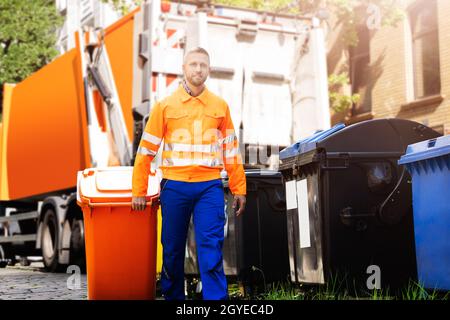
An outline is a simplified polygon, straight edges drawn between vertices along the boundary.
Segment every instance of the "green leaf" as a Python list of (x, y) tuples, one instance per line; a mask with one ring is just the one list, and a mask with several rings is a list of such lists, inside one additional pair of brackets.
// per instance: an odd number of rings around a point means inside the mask
[[(55, 46), (57, 37), (56, 31), (62, 24), (62, 18), (58, 13), (54, 1), (50, 0), (32, 0), (28, 1), (20, 0), (0, 0), (0, 89), (2, 89), (4, 83), (15, 83), (19, 82), (51, 61), (58, 53)], [(2, 98), (3, 90), (0, 90), (0, 105), (2, 102)]]

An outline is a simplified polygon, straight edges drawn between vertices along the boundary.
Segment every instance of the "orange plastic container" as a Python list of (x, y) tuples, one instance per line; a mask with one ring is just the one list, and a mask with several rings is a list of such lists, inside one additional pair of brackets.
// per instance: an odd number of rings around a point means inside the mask
[(145, 211), (131, 211), (131, 188), (133, 167), (110, 167), (99, 169), (87, 169), (78, 172), (77, 181), (77, 202), (82, 208), (84, 218), (87, 273), (88, 299), (141, 300), (155, 299), (157, 243), (157, 213), (159, 205), (159, 177), (150, 175), (147, 196), (147, 205)]

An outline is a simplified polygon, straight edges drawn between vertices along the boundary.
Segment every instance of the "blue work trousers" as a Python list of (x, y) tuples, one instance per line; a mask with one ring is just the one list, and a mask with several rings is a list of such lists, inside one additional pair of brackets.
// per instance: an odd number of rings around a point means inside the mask
[(228, 298), (227, 281), (224, 273), (222, 249), (224, 238), (225, 215), (224, 208), (224, 192), (222, 183), (220, 179), (202, 182), (187, 182), (163, 179), (161, 183), (162, 234), (161, 239), (163, 251), (163, 264), (161, 276), (161, 285), (162, 293), (166, 300), (185, 300), (184, 285), (184, 269), (185, 251), (189, 222), (193, 212), (193, 219), (199, 269), (202, 282), (202, 291), (204, 300), (219, 300)]

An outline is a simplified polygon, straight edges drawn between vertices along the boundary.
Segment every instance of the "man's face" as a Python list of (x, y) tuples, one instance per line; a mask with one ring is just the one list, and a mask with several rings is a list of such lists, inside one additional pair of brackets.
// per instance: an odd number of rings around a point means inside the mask
[(187, 56), (183, 65), (183, 70), (186, 80), (191, 84), (197, 87), (203, 85), (209, 75), (210, 71), (209, 61), (207, 56), (202, 53), (193, 52)]

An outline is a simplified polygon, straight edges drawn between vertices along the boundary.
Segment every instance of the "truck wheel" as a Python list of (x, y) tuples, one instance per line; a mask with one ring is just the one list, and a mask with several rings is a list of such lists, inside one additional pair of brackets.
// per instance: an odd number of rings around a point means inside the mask
[(2, 245), (0, 245), (0, 268), (5, 268), (7, 266), (8, 262), (7, 258), (6, 260), (6, 255), (3, 249)]
[(2, 263), (1, 264), (5, 266), (14, 266), (16, 262), (15, 256), (12, 251), (11, 249), (11, 245), (9, 244), (4, 244), (0, 245), (0, 261), (2, 261)]
[(59, 234), (58, 233), (58, 229), (56, 213), (53, 209), (50, 208), (45, 211), (43, 222), (42, 236), (41, 241), (42, 255), (45, 268), (48, 271), (53, 272), (57, 271), (58, 267), (58, 251), (57, 246)]
[(84, 231), (84, 227), (83, 220), (79, 219), (74, 219), (72, 223), (71, 233), (70, 248), (70, 265), (78, 265), (83, 273), (86, 267), (85, 248)]

